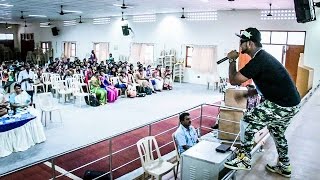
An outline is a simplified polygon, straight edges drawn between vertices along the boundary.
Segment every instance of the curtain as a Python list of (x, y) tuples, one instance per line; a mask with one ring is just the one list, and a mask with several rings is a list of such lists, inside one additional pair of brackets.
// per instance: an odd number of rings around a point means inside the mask
[(208, 47), (194, 46), (192, 59), (191, 68), (195, 71), (202, 73), (207, 73), (217, 75), (217, 63), (216, 65), (217, 57), (217, 48), (216, 46)]
[[(103, 42), (101, 43), (99, 43), (99, 53), (97, 57), (97, 58), (99, 62), (104, 61), (106, 61), (109, 56), (108, 57), (109, 53), (109, 43)], [(96, 53), (96, 48), (95, 51)]]
[(142, 45), (141, 47), (142, 44), (136, 43), (132, 43), (130, 53), (129, 62), (133, 64), (136, 64), (139, 60), (140, 62), (140, 57)]
[(138, 61), (142, 64), (146, 66), (148, 65), (152, 65), (153, 63), (153, 50), (154, 46), (152, 44), (138, 43), (133, 43), (131, 46), (130, 58), (129, 59), (130, 63), (136, 64)]
[(70, 58), (71, 56), (71, 42), (64, 42), (64, 57), (66, 58)]

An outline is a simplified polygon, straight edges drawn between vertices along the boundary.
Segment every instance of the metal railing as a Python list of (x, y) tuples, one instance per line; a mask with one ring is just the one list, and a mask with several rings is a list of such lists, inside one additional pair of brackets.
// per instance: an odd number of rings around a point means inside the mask
[[(113, 156), (131, 148), (137, 145), (133, 144), (119, 150), (113, 152), (112, 143), (115, 138), (126, 134), (142, 128), (148, 127), (148, 136), (152, 136), (152, 125), (162, 122), (178, 115), (183, 112), (195, 110), (200, 110), (200, 115), (193, 118), (192, 121), (200, 119), (199, 126), (200, 130), (208, 129), (206, 130), (212, 130), (212, 128), (210, 127), (203, 126), (203, 117), (212, 118), (218, 120), (218, 117), (211, 116), (203, 114), (203, 106), (210, 106), (227, 109), (240, 111), (244, 112), (245, 109), (238, 108), (216, 104), (201, 104), (196, 106), (195, 106), (185, 110), (149, 123), (144, 124), (135, 128), (133, 128), (124, 132), (116, 134), (110, 137), (104, 138), (77, 148), (49, 157), (28, 165), (14, 170), (6, 173), (2, 176), (4, 176), (23, 169), (29, 167), (48, 161), (51, 161), (52, 177), (51, 179), (57, 179), (72, 173), (102, 160), (109, 158), (109, 172), (106, 173), (96, 178), (97, 179), (105, 175), (110, 174), (111, 179), (113, 179), (113, 172), (129, 165), (140, 159), (140, 156), (130, 161), (120, 165), (117, 167), (113, 168)], [(105, 141), (109, 141), (109, 151), (108, 155), (99, 158), (66, 172), (56, 176), (55, 159), (61, 156), (95, 145)], [(179, 126), (175, 126), (171, 128), (154, 135), (156, 137), (162, 135), (171, 131), (177, 128)], [(170, 141), (159, 147), (159, 149), (163, 148), (169, 145), (174, 142), (171, 139)], [(233, 135), (237, 135), (237, 134), (221, 131), (220, 132), (228, 133)], [(177, 117), (177, 125), (180, 123)], [(220, 120), (225, 120), (224, 118)], [(239, 122), (234, 122), (237, 123)]]

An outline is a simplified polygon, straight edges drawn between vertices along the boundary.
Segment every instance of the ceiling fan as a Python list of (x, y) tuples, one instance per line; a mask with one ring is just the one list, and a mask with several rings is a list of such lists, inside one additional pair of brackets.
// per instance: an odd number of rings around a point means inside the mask
[(270, 6), (269, 13), (266, 15), (270, 17), (272, 16), (271, 12), (272, 8), (272, 3), (270, 3), (269, 6)]
[(113, 6), (116, 6), (121, 8), (122, 9), (133, 8), (133, 6), (125, 4), (125, 1), (123, 0), (122, 3), (123, 4), (113, 4)]
[(12, 27), (11, 25), (10, 27), (6, 21), (5, 25), (5, 29), (11, 29)]
[(21, 14), (20, 19), (25, 19), (23, 13), (23, 11), (21, 11)]
[(83, 23), (82, 20), (82, 16), (80, 16), (80, 19), (78, 23), (81, 23), (79, 24)]
[(182, 11), (183, 9), (182, 16), (179, 18), (184, 19), (186, 18), (184, 14), (184, 7), (183, 6)]
[(124, 19), (124, 12), (122, 12), (122, 14), (121, 18), (122, 16), (121, 21), (124, 21), (128, 19)]
[(61, 5), (60, 6), (60, 10), (59, 14), (62, 15), (74, 13), (83, 13), (81, 11), (67, 10), (63, 10), (63, 7), (65, 6)]

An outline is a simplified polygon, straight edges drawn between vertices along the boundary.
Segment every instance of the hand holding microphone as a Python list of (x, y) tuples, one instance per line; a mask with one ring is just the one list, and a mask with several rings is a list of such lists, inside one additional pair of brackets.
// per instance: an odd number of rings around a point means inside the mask
[(239, 53), (235, 50), (230, 51), (227, 55), (228, 56), (218, 61), (217, 60), (217, 64), (221, 64), (223, 62), (227, 60), (232, 60), (232, 61), (237, 59), (239, 57)]

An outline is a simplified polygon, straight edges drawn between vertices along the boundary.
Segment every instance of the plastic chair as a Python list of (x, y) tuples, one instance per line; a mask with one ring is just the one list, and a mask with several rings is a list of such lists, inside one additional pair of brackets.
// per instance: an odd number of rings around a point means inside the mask
[(52, 87), (52, 82), (50, 78), (51, 74), (49, 73), (42, 73), (41, 76), (42, 83), (46, 86), (46, 88), (45, 92), (48, 92), (49, 86), (50, 84)]
[[(58, 111), (60, 118), (61, 123), (62, 121), (62, 119), (60, 109), (54, 102), (53, 104), (54, 100), (52, 95), (49, 91), (49, 93), (44, 93), (38, 94), (39, 98), (39, 103), (41, 111), (41, 121), (42, 121), (45, 114), (44, 125), (46, 127), (47, 121), (47, 117), (46, 115), (48, 111), (50, 115), (50, 121), (52, 121), (52, 112), (54, 111)], [(43, 114), (44, 112), (44, 116)]]
[(80, 108), (82, 104), (82, 99), (85, 99), (83, 98), (88, 97), (89, 100), (89, 94), (90, 96), (89, 90), (87, 85), (84, 87), (86, 87), (86, 91), (89, 93), (85, 93), (82, 88), (83, 86), (78, 82), (73, 82), (71, 86), (73, 87), (71, 88), (73, 92), (72, 91), (74, 98), (74, 103), (76, 106), (76, 100), (78, 96), (79, 98), (79, 104)]
[(37, 79), (39, 83), (35, 84), (35, 83), (33, 85), (34, 95), (36, 95), (38, 90), (38, 87), (42, 87), (44, 92), (45, 92), (45, 87), (43, 83), (41, 83), (37, 75), (35, 73), (34, 78), (36, 81), (35, 81), (36, 83)]
[[(162, 176), (173, 170), (175, 178), (176, 178), (175, 165), (162, 159), (159, 149), (158, 145), (154, 136), (149, 136), (139, 140), (136, 145), (137, 145), (138, 150), (142, 166), (145, 172), (158, 179), (161, 179)], [(153, 151), (154, 151), (156, 151), (158, 159), (154, 159)], [(153, 146), (155, 149), (153, 150)]]
[(178, 150), (177, 141), (176, 143), (175, 133), (172, 134), (172, 139), (174, 144), (176, 155), (177, 162), (177, 166), (176, 171), (175, 178), (177, 178), (178, 170), (179, 170), (180, 158), (180, 154)]

